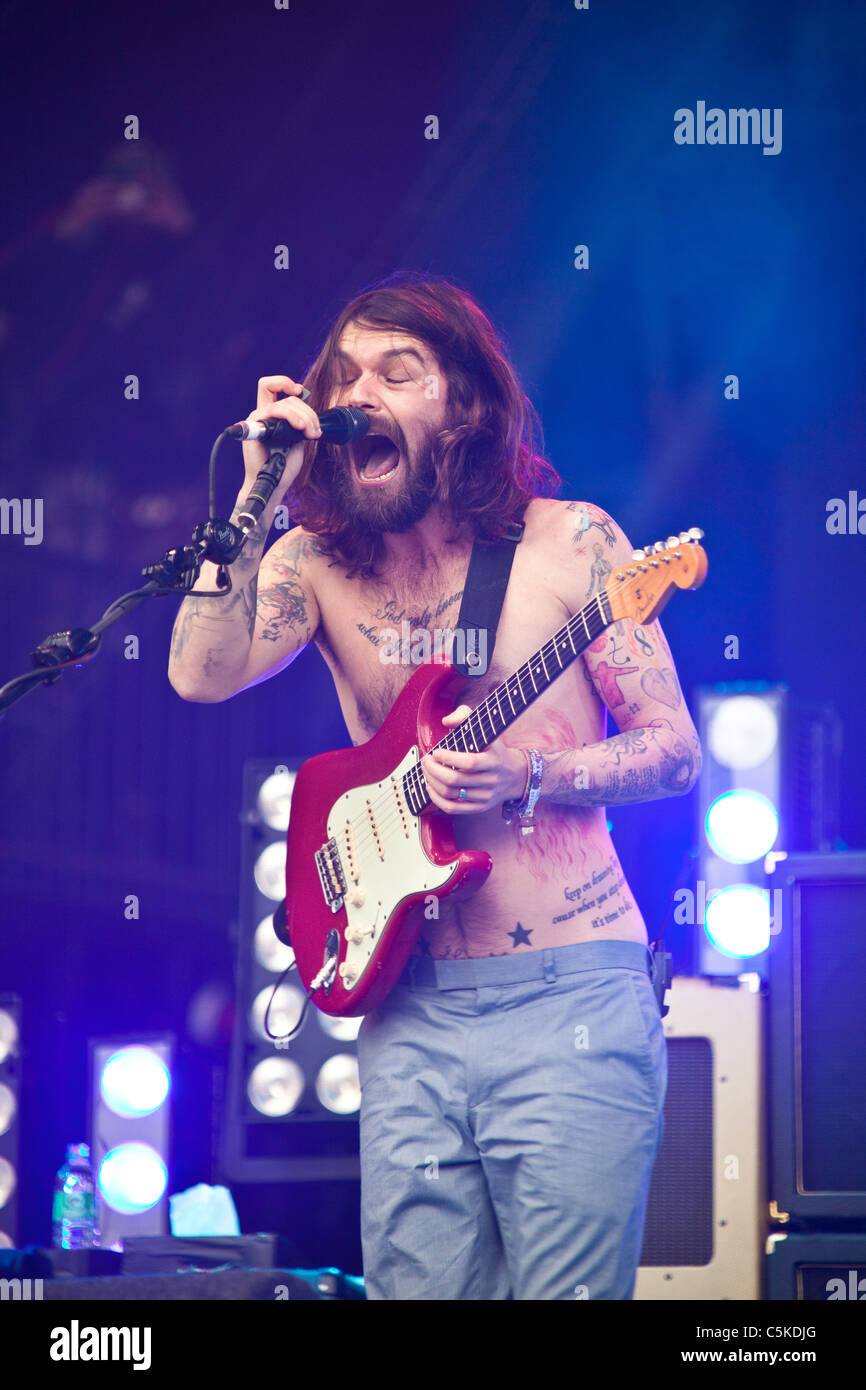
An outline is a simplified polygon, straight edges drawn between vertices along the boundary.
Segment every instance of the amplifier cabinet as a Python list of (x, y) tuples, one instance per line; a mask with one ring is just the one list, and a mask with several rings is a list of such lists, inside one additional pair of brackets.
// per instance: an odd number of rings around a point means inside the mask
[(761, 1275), (766, 1219), (762, 1079), (762, 997), (754, 980), (675, 977), (668, 1016), (663, 1020), (668, 1049), (669, 1076), (664, 1115), (664, 1133), (651, 1180), (641, 1258), (633, 1298), (643, 1300), (758, 1300), (761, 1296)]
[(771, 879), (780, 908), (776, 912), (769, 964), (769, 1193), (780, 1213), (795, 1222), (836, 1226), (847, 1221), (866, 1224), (866, 989), (866, 852), (843, 852), (828, 854), (799, 854), (777, 859)]

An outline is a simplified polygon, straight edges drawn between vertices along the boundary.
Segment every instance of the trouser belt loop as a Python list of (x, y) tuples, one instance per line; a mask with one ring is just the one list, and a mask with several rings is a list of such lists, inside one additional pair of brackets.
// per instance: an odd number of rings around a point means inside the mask
[(543, 958), (544, 974), (545, 980), (549, 983), (555, 982), (557, 978), (553, 949), (545, 949), (543, 953)]

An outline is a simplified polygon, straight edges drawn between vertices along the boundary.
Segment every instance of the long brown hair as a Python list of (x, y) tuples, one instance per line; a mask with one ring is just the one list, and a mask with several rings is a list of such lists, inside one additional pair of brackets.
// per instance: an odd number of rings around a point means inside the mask
[[(446, 426), (435, 436), (432, 453), (436, 477), (435, 496), (454, 520), (467, 521), (475, 535), (491, 541), (501, 536), (533, 496), (550, 496), (561, 486), (560, 476), (543, 456), (542, 432), (537, 414), (522, 389), (499, 336), (475, 300), (466, 291), (441, 278), (414, 272), (399, 272), (356, 295), (335, 320), (318, 355), (304, 379), (311, 407), (320, 414), (330, 407), (339, 383), (335, 350), (347, 325), (402, 332), (428, 345), (448, 380)], [(324, 441), (307, 441), (302, 468), (287, 499), (293, 520), (317, 536), (327, 552), (348, 566), (350, 573), (372, 574), (384, 551), (381, 535), (355, 526), (335, 504), (331, 482), (335, 469), (344, 466), (335, 448)]]

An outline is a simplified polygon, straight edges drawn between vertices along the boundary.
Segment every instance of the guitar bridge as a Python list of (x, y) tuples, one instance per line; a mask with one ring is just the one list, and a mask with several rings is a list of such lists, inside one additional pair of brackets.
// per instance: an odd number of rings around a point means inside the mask
[(331, 838), (315, 854), (315, 860), (325, 900), (334, 914), (342, 907), (347, 888), (345, 875), (335, 839)]

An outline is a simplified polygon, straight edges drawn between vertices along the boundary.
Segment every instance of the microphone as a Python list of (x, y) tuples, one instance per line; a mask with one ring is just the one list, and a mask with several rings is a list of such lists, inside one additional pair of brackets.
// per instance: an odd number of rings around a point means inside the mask
[[(244, 510), (238, 514), (237, 523), (246, 535), (252, 530), (281, 479), (286, 465), (286, 451), (296, 442), (305, 438), (304, 434), (283, 419), (271, 419), (264, 422), (240, 422), (225, 431), (226, 436), (241, 439), (256, 439), (279, 444), (278, 448), (271, 450), (267, 463), (259, 472), (253, 487), (244, 502)], [(323, 436), (335, 444), (344, 445), (365, 436), (371, 423), (366, 413), (356, 408), (338, 407), (318, 416)]]
[[(273, 418), (265, 421), (239, 422), (228, 428), (224, 433), (232, 439), (265, 441), (287, 448), (305, 438), (304, 434), (283, 418)], [(369, 429), (369, 418), (362, 410), (349, 407), (338, 407), (318, 416), (323, 435), (333, 443), (342, 445), (363, 437)]]

